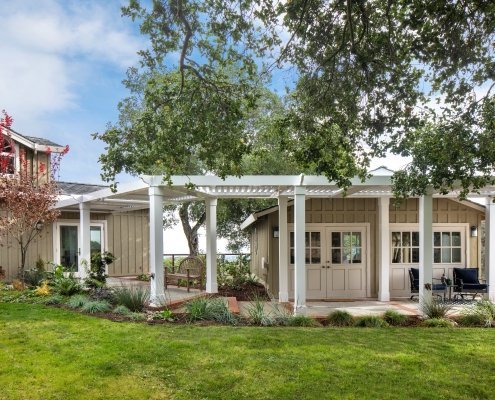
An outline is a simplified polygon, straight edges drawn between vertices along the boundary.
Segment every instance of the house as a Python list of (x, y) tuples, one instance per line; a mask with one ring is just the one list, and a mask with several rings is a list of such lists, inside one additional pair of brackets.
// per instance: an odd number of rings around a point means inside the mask
[[(134, 275), (148, 272), (149, 242), (148, 214), (147, 205), (143, 209), (143, 204), (130, 201), (123, 203), (108, 203), (93, 210), (88, 214), (76, 207), (58, 207), (61, 213), (55, 223), (41, 227), (42, 231), (28, 249), (26, 269), (34, 267), (38, 259), (62, 265), (79, 276), (83, 276), (85, 260), (89, 260), (91, 253), (97, 251), (109, 251), (116, 256), (115, 262), (109, 266), (109, 276)], [(52, 161), (49, 153), (61, 153), (66, 148), (45, 139), (23, 135), (8, 128), (8, 134), (2, 145), (1, 157), (8, 157), (8, 162), (1, 163), (6, 167), (0, 173), (12, 174), (21, 168), (20, 154), (24, 153), (28, 166), (35, 171), (42, 164), (50, 171)], [(17, 277), (20, 260), (20, 251), (16, 243), (4, 238), (0, 238), (0, 265), (6, 273), (5, 280), (11, 280)], [(59, 202), (79, 200), (90, 193), (104, 189), (106, 186), (79, 183), (57, 182), (61, 192)], [(81, 214), (89, 221), (89, 248), (84, 248), (81, 243), (84, 237), (81, 227)]]
[[(410, 198), (401, 202), (394, 202), (384, 190), (375, 193), (358, 191), (351, 188), (351, 193), (344, 197), (339, 193), (311, 196), (305, 200), (305, 216), (304, 261), (306, 273), (306, 299), (313, 300), (371, 298), (398, 298), (411, 296), (409, 272), (409, 268), (419, 268), (421, 251), (420, 240), (419, 198)], [(484, 228), (485, 206), (469, 201), (460, 201), (455, 198), (434, 197), (432, 202), (433, 254), (432, 278), (439, 279), (443, 276), (451, 278), (454, 267), (477, 267), (484, 273), (484, 264), (482, 260), (482, 237), (481, 232)], [(252, 271), (263, 280), (274, 297), (278, 298), (280, 291), (281, 260), (285, 259), (288, 266), (288, 299), (294, 299), (294, 206), (292, 201), (287, 204), (286, 211), (288, 242), (283, 250), (280, 245), (280, 207), (276, 206), (254, 213), (243, 224), (243, 228), (251, 231), (251, 249)], [(380, 293), (380, 252), (384, 252), (384, 262), (387, 263), (389, 296)], [(383, 167), (371, 173), (391, 176), (392, 171)], [(379, 216), (382, 212), (387, 214), (384, 219)], [(279, 256), (282, 251), (286, 253), (285, 257)]]
[[(345, 197), (342, 190), (322, 176), (250, 176), (221, 178), (214, 176), (172, 176), (168, 181), (162, 176), (141, 176), (139, 180), (120, 186), (116, 193), (106, 188), (83, 197), (60, 202), (59, 206), (83, 210), (96, 210), (111, 203), (142, 202), (144, 207), (149, 207), (149, 267), (153, 278), (150, 283), (152, 301), (158, 304), (164, 296), (163, 281), (163, 253), (168, 244), (163, 242), (163, 204), (178, 203), (185, 201), (204, 201), (206, 206), (206, 292), (217, 293), (216, 249), (216, 205), (218, 199), (241, 198), (278, 198), (278, 206), (252, 215), (245, 222), (243, 227), (252, 229), (252, 270), (267, 283), (272, 294), (283, 302), (293, 299), (295, 309), (304, 308), (308, 299), (339, 299), (372, 298), (387, 301), (394, 297), (409, 296), (408, 268), (418, 266), (420, 273), (420, 299), (424, 294), (425, 287), (442, 274), (451, 277), (454, 266), (485, 266), (483, 273), (489, 284), (489, 298), (495, 299), (495, 255), (490, 250), (495, 246), (495, 216), (495, 186), (486, 187), (472, 195), (489, 199), (484, 206), (468, 201), (458, 201), (456, 192), (445, 195), (434, 193), (411, 199), (397, 205), (392, 200), (391, 171), (383, 167), (372, 172), (367, 180), (354, 179)], [(481, 229), (486, 220), (486, 243), (483, 262)]]

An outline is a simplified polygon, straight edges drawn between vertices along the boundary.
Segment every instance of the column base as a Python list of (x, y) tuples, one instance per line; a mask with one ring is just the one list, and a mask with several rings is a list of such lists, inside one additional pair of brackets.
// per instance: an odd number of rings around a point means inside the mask
[(218, 285), (215, 281), (215, 283), (209, 284), (207, 282), (206, 287), (206, 293), (208, 293), (213, 294), (218, 293)]
[(390, 301), (390, 294), (389, 292), (386, 292), (382, 293), (378, 293), (378, 300), (381, 301), (386, 302)]
[(278, 301), (281, 303), (285, 303), (289, 301), (289, 299), (288, 292), (279, 292), (279, 296)]

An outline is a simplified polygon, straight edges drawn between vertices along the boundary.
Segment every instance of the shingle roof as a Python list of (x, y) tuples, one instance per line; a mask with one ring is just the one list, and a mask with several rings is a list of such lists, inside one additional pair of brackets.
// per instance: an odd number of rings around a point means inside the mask
[(109, 187), (104, 185), (88, 184), (81, 183), (67, 182), (57, 182), (59, 189), (61, 190), (61, 194), (66, 195), (81, 195), (91, 193)]
[(30, 136), (22, 135), (21, 133), (21, 136), (25, 137), (25, 138), (34, 143), (46, 146), (60, 147), (64, 147), (51, 141), (47, 139)]

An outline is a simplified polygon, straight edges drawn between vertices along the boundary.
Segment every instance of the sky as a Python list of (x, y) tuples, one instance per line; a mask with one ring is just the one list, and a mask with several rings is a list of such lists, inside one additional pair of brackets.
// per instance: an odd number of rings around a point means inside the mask
[[(0, 46), (2, 57), (0, 64), (0, 110), (5, 109), (14, 119), (13, 129), (25, 135), (46, 138), (64, 146), (69, 144), (70, 150), (63, 160), (60, 171), (60, 181), (101, 184), (98, 156), (105, 150), (103, 144), (90, 138), (92, 133), (104, 131), (108, 123), (116, 121), (118, 102), (128, 94), (122, 84), (127, 68), (138, 65), (139, 58), (136, 51), (147, 46), (146, 37), (140, 35), (138, 26), (129, 19), (121, 17), (120, 7), (128, 2), (124, 0), (29, 0), (16, 1), (0, 0), (0, 14), (3, 18), (0, 33)], [(405, 162), (396, 156), (385, 160), (373, 160), (372, 169), (384, 164), (392, 169), (402, 166)], [(188, 251), (184, 237), (176, 246), (177, 252)], [(121, 175), (118, 181), (125, 182), (135, 178)], [(166, 234), (166, 241), (176, 237), (175, 233)], [(203, 233), (200, 247), (205, 246)], [(286, 85), (279, 77), (280, 86)]]

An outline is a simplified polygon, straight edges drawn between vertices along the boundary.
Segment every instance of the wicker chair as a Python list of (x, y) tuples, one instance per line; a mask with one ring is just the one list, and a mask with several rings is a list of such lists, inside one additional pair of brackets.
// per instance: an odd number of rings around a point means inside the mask
[(203, 286), (203, 275), (204, 267), (203, 263), (200, 258), (191, 256), (182, 260), (177, 268), (173, 273), (169, 273), (165, 267), (165, 289), (169, 283), (173, 283), (178, 286), (180, 280), (185, 280), (186, 282), (187, 291), (190, 292), (191, 283), (198, 280), (200, 291)]

